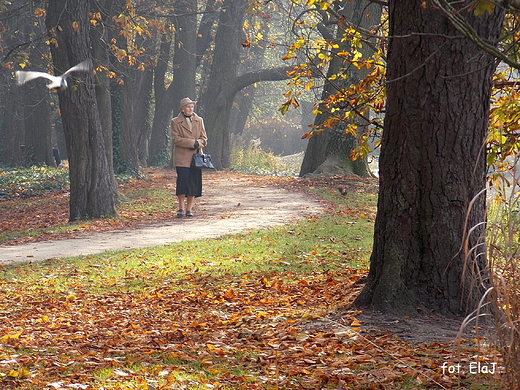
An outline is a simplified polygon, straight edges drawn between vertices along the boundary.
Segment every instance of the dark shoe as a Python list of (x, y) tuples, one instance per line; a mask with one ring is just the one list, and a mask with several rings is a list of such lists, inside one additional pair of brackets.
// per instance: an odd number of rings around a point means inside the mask
[(192, 211), (187, 211), (186, 213), (186, 217), (193, 217), (194, 215)]
[(180, 208), (177, 212), (177, 217), (179, 218), (184, 216), (184, 211), (181, 209)]

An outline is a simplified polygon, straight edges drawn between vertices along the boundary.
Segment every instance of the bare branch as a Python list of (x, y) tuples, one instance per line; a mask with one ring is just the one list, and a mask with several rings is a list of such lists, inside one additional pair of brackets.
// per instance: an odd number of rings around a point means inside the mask
[(287, 72), (293, 70), (293, 66), (284, 66), (286, 67), (271, 68), (259, 70), (257, 71), (249, 72), (237, 77), (235, 81), (235, 93), (248, 86), (254, 83), (264, 81), (274, 81), (285, 80), (291, 78), (287, 74)]
[(443, 12), (446, 17), (458, 31), (460, 31), (466, 38), (470, 40), (484, 51), (502, 61), (513, 68), (520, 69), (520, 63), (512, 60), (503, 52), (498, 49), (493, 45), (483, 40), (468, 22), (467, 20), (460, 15), (460, 13), (445, 0), (432, 0), (433, 3)]

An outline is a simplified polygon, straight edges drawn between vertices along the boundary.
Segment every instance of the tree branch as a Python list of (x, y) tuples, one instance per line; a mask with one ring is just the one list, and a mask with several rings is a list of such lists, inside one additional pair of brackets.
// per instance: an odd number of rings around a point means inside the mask
[(495, 46), (483, 40), (468, 22), (468, 21), (461, 16), (460, 15), (457, 10), (444, 0), (431, 0), (443, 13), (456, 29), (462, 33), (466, 38), (470, 40), (484, 51), (507, 64), (513, 68), (520, 69), (520, 63), (512, 60), (504, 53), (496, 48)]
[(289, 79), (291, 76), (287, 75), (287, 72), (293, 70), (293, 66), (287, 66), (283, 67), (273, 68), (264, 69), (256, 71), (246, 73), (240, 76), (236, 77), (234, 85), (234, 93), (236, 93), (247, 86), (257, 82), (266, 81), (277, 81)]

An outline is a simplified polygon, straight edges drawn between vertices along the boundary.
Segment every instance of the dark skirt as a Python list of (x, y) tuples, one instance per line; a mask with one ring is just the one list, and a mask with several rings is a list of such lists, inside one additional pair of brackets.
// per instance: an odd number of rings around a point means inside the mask
[(176, 167), (177, 176), (176, 187), (176, 195), (182, 195), (198, 197), (202, 196), (202, 170), (195, 168), (180, 167)]

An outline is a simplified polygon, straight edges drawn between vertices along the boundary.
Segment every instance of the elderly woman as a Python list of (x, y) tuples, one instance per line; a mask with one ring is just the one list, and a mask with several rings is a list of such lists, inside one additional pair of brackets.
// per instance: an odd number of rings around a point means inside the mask
[(178, 198), (179, 208), (177, 213), (177, 217), (193, 217), (193, 212), (194, 198), (202, 196), (202, 173), (200, 169), (195, 168), (191, 168), (191, 163), (193, 154), (198, 152), (199, 149), (205, 147), (207, 143), (207, 136), (205, 131), (203, 119), (194, 112), (194, 108), (196, 102), (187, 97), (180, 100), (180, 114), (171, 120), (171, 133), (174, 146), (174, 164), (177, 172), (176, 193)]

